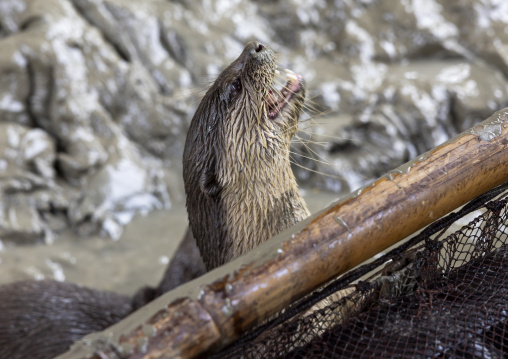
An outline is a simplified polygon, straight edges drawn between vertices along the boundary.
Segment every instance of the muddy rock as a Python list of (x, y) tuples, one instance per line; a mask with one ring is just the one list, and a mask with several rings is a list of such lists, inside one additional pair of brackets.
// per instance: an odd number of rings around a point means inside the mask
[(56, 203), (60, 200), (60, 194), (57, 188), (54, 164), (56, 153), (54, 140), (45, 132), (37, 128), (32, 129), (23, 125), (12, 123), (0, 123), (0, 191), (3, 195), (0, 204), (0, 238), (7, 238), (11, 237), (21, 242), (33, 242), (43, 240), (46, 236), (44, 223), (38, 211), (52, 210), (53, 205), (58, 206), (51, 198), (50, 193), (54, 191)]
[[(88, 234), (100, 232), (118, 239), (123, 224), (136, 213), (149, 211), (155, 208), (166, 208), (171, 204), (167, 189), (160, 188), (163, 181), (162, 160), (170, 161), (179, 156), (186, 113), (164, 96), (153, 69), (141, 65), (138, 59), (132, 63), (128, 62), (78, 10), (71, 1), (31, 1), (19, 2), (1, 1), (0, 22), (2, 30), (0, 72), (0, 121), (7, 131), (1, 133), (9, 145), (16, 140), (14, 126), (28, 126), (27, 141), (39, 141), (26, 148), (17, 149), (26, 157), (25, 162), (10, 160), (2, 188), (6, 203), (13, 203), (22, 225), (9, 222), (2, 234), (1, 239), (24, 238), (19, 232), (26, 228), (26, 237), (44, 239), (55, 225), (48, 222), (49, 216), (38, 214), (37, 208), (20, 198), (19, 192), (27, 193), (44, 187), (49, 202), (66, 203), (57, 210), (64, 214), (68, 225)], [(49, 142), (52, 150), (45, 155), (30, 153)], [(72, 194), (62, 201), (61, 196), (66, 192)], [(9, 161), (8, 153), (1, 158), (3, 162)]]
[[(292, 57), (303, 73), (311, 68), (308, 78), (315, 106), (332, 115), (328, 118), (310, 118), (300, 136), (302, 140), (295, 144), (295, 170), (303, 182), (340, 192), (351, 191), (407, 160), (441, 143), (450, 137), (468, 128), (508, 103), (508, 90), (506, 78), (506, 50), (508, 18), (502, 15), (505, 7), (501, 2), (479, 3), (473, 0), (466, 5), (455, 6), (439, 1), (385, 1), (381, 0), (352, 5), (344, 4), (323, 14), (322, 5), (314, 4), (308, 10), (307, 32), (319, 32), (321, 21), (335, 27), (336, 36), (324, 35), (332, 41), (326, 46), (317, 46), (315, 41), (305, 42), (303, 34), (298, 44), (315, 58), (313, 66), (297, 57)], [(316, 131), (309, 128), (311, 123), (319, 123)], [(310, 168), (314, 174), (305, 171), (300, 166)], [(337, 27), (336, 23), (344, 23), (342, 28)], [(305, 38), (314, 37), (306, 33)]]

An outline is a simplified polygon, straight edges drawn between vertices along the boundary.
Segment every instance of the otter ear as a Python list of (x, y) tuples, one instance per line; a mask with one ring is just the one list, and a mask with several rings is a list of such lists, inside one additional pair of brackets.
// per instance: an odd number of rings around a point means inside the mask
[(213, 197), (219, 194), (221, 190), (221, 186), (217, 180), (215, 169), (215, 159), (212, 160), (204, 169), (200, 179), (200, 187), (203, 193), (211, 197)]

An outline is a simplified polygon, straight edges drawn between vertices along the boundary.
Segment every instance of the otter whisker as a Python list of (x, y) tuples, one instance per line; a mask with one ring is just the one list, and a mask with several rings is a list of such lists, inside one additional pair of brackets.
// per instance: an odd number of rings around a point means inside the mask
[(290, 163), (305, 170), (324, 176), (334, 179), (339, 180), (345, 180), (345, 177), (341, 176), (334, 175), (309, 168), (298, 163), (290, 156)]
[[(313, 154), (322, 160), (318, 160), (314, 158), (309, 158), (321, 163), (329, 165), (331, 167), (342, 169), (341, 167), (334, 164), (329, 161), (314, 150), (307, 144), (302, 142), (303, 147), (304, 146), (306, 150), (310, 152), (310, 154)], [(304, 156), (300, 154), (302, 157)]]
[[(325, 158), (320, 155), (314, 150), (311, 147), (304, 143), (301, 144), (310, 152), (310, 153), (315, 155), (323, 161), (328, 162)], [(330, 163), (326, 163), (329, 164), (331, 166), (335, 166)]]
[[(323, 142), (315, 141), (311, 139), (295, 138), (291, 140), (291, 143), (300, 144), (310, 144), (319, 146), (324, 147), (330, 144), (327, 142)], [(297, 137), (296, 135), (295, 137)]]
[[(340, 167), (331, 163), (325, 159), (321, 160), (318, 160), (315, 158), (304, 155), (305, 154), (295, 152), (288, 148), (289, 149), (284, 149), (284, 154), (279, 154), (281, 153), (275, 154), (279, 157), (284, 158), (286, 154), (293, 162), (291, 163), (297, 164), (296, 161), (291, 155), (299, 156), (313, 161), (327, 165), (331, 167), (336, 167), (336, 168)], [(312, 170), (302, 165), (300, 165), (306, 168), (308, 170)], [(319, 156), (316, 152), (315, 155)]]
[[(315, 160), (317, 162), (325, 164), (330, 166), (331, 167), (336, 168), (340, 170), (344, 168), (340, 168), (342, 167), (332, 163), (331, 163), (324, 158), (316, 152), (310, 147), (305, 144), (302, 143), (308, 150), (323, 160), (324, 161), (320, 161), (316, 159), (310, 158), (307, 159)], [(367, 180), (371, 180), (372, 178), (359, 174), (357, 174), (361, 177)], [(300, 155), (300, 156), (304, 157), (303, 155), (296, 153), (296, 155)]]
[(291, 154), (302, 157), (303, 158), (311, 160), (315, 162), (323, 164), (328, 166), (333, 167), (339, 168), (339, 166), (333, 164), (328, 161), (324, 160), (319, 160), (313, 157), (307, 156), (301, 153), (298, 153), (294, 151), (289, 151), (290, 153)]
[[(305, 128), (299, 128), (300, 131), (305, 133), (309, 135), (310, 136), (315, 135), (320, 137), (324, 137), (333, 140), (349, 141), (355, 143), (361, 144), (361, 142), (359, 139), (336, 136), (317, 133), (316, 133), (309, 131)], [(311, 141), (311, 143), (315, 143), (319, 144), (321, 143), (325, 143), (329, 144), (329, 142), (315, 142)], [(302, 142), (307, 140), (302, 138)]]
[(185, 100), (192, 99), (190, 104), (193, 104), (198, 101), (199, 101), (202, 96), (206, 93), (207, 89), (201, 86), (197, 85), (188, 88), (184, 88), (180, 90), (178, 94), (174, 94), (170, 97), (174, 100)]
[[(331, 109), (329, 109), (325, 111), (317, 108), (318, 104), (314, 102), (313, 104), (308, 103), (313, 101), (308, 101), (306, 100), (303, 106), (303, 113), (309, 118), (325, 117), (331, 113), (332, 113)], [(304, 119), (301, 121), (306, 121), (309, 119)], [(308, 110), (310, 112), (308, 112), (304, 110)]]
[(305, 109), (309, 111), (314, 115), (310, 116), (306, 112), (303, 112), (309, 116), (309, 117), (313, 118), (320, 117), (325, 117), (329, 115), (333, 111), (330, 109), (326, 110), (318, 109), (319, 104), (315, 102), (312, 105), (307, 103), (307, 101), (306, 101), (303, 107)]

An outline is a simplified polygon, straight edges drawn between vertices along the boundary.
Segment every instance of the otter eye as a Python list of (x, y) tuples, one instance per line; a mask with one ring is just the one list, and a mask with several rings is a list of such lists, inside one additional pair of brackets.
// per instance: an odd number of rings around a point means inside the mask
[(238, 78), (231, 83), (230, 88), (230, 98), (232, 98), (239, 94), (240, 93), (242, 89), (242, 85), (240, 79)]

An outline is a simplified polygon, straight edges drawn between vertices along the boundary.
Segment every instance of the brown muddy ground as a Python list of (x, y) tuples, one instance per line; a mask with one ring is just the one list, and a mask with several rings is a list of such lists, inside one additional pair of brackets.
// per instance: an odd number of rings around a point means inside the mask
[(293, 147), (296, 172), (312, 211), (318, 210), (342, 193), (349, 192), (488, 117), (493, 112), (508, 105), (508, 2), (468, 0), (459, 3), (442, 0), (293, 1), (196, 1), (192, 3), (160, 0), (0, 0), (0, 283), (27, 278), (54, 278), (132, 294), (140, 285), (157, 283), (186, 226), (181, 176), (180, 159), (187, 126), (206, 85), (252, 40), (262, 40), (278, 53), (281, 66), (293, 69), (306, 79), (310, 101)]

